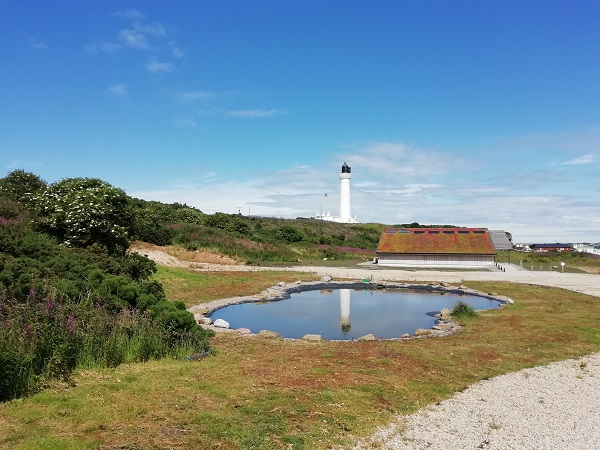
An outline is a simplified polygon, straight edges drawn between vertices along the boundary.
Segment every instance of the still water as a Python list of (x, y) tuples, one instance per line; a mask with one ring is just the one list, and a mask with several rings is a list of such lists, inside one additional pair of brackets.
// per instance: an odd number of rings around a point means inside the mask
[(497, 301), (474, 296), (445, 293), (444, 294), (402, 289), (371, 290), (359, 289), (335, 289), (333, 290), (309, 291), (292, 294), (290, 299), (278, 301), (232, 305), (216, 311), (211, 316), (213, 320), (221, 318), (229, 322), (231, 328), (246, 327), (256, 334), (261, 330), (272, 330), (287, 338), (300, 338), (307, 334), (317, 334), (328, 340), (346, 340), (355, 339), (370, 333), (379, 338), (396, 338), (405, 333), (413, 334), (419, 328), (431, 328), (438, 320), (432, 315), (444, 308), (451, 309), (459, 300), (478, 310), (496, 308), (501, 304)]

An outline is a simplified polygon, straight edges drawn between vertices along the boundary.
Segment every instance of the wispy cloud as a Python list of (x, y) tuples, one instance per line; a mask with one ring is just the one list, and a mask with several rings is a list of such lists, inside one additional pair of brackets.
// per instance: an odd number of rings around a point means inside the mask
[(160, 62), (154, 57), (148, 60), (146, 64), (146, 68), (149, 72), (153, 74), (160, 73), (164, 73), (171, 72), (175, 70), (175, 66), (168, 62)]
[(123, 29), (119, 31), (118, 36), (119, 41), (127, 47), (132, 49), (141, 50), (149, 49), (150, 47), (148, 40), (144, 34), (132, 29)]
[(142, 21), (146, 19), (146, 16), (139, 11), (135, 9), (128, 9), (124, 10), (121, 10), (114, 13), (114, 14), (117, 18), (129, 20), (134, 21)]
[(172, 46), (171, 51), (172, 49), (173, 56), (177, 58), (184, 58), (186, 55), (186, 53), (178, 47), (176, 46)]
[(252, 109), (250, 110), (234, 110), (226, 112), (225, 115), (226, 117), (241, 118), (263, 118), (270, 117), (279, 116), (287, 114), (286, 111), (281, 110), (277, 109), (264, 110), (260, 109)]
[(589, 164), (595, 162), (595, 155), (590, 153), (564, 162), (563, 161), (562, 165), (578, 165)]
[(197, 128), (198, 124), (197, 123), (194, 119), (188, 118), (181, 118), (173, 121), (174, 124), (178, 126), (192, 128)]
[(30, 37), (28, 41), (29, 43), (30, 48), (34, 49), (35, 50), (42, 50), (46, 51), (50, 49), (50, 47), (44, 42), (34, 37)]
[(380, 179), (404, 179), (408, 181), (421, 178), (425, 176), (440, 175), (451, 172), (474, 168), (473, 162), (447, 153), (410, 146), (402, 143), (376, 142), (363, 147), (357, 152), (348, 154), (342, 157), (352, 166), (356, 166), (375, 174)]
[(217, 99), (217, 94), (211, 91), (196, 90), (192, 91), (180, 91), (169, 93), (176, 103), (202, 103), (208, 101), (213, 101)]
[(125, 50), (125, 47), (121, 44), (103, 41), (98, 40), (90, 44), (86, 44), (85, 47), (86, 52), (91, 54), (106, 53), (111, 54), (120, 52)]
[(128, 89), (126, 85), (122, 83), (119, 83), (108, 87), (105, 91), (106, 94), (110, 96), (127, 96), (128, 94)]

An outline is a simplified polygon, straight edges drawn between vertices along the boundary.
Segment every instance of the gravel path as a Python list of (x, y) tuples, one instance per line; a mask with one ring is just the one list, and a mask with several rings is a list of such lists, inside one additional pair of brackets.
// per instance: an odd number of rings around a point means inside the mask
[(570, 360), (520, 371), (477, 383), (452, 398), (407, 417), (400, 417), (394, 422), (379, 430), (372, 436), (356, 445), (354, 449), (425, 449), (436, 450), (459, 449), (536, 449), (600, 449), (600, 429), (598, 425), (600, 417), (600, 354), (594, 354), (579, 360)]

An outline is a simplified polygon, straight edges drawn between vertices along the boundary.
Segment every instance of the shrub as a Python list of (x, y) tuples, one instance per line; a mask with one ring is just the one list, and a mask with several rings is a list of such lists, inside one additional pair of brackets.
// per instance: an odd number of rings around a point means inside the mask
[(461, 301), (460, 301), (451, 309), (450, 315), (454, 318), (458, 319), (473, 318), (479, 315), (474, 308), (467, 304)]

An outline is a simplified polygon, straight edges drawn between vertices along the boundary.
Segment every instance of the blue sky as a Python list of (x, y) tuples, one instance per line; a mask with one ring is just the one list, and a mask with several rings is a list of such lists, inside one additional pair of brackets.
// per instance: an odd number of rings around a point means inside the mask
[(205, 211), (292, 217), (339, 211), (339, 170), (345, 160), (352, 168), (352, 213), (362, 222), (448, 224), (512, 231), (516, 242), (600, 241), (600, 4), (596, 1), (439, 1), (227, 0), (52, 2), (0, 0), (0, 177), (17, 168), (32, 172), (49, 182), (79, 176), (100, 178), (139, 198), (191, 204)]

